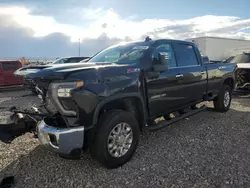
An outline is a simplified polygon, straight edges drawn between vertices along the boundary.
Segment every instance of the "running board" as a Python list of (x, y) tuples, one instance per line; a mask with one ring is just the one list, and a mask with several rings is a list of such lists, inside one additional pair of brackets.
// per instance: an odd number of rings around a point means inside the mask
[(147, 129), (150, 131), (155, 131), (170, 125), (183, 119), (198, 113), (206, 109), (206, 106), (205, 105), (199, 108), (186, 113), (181, 115), (180, 117), (177, 117), (170, 120), (166, 120), (161, 123), (154, 125), (148, 125)]

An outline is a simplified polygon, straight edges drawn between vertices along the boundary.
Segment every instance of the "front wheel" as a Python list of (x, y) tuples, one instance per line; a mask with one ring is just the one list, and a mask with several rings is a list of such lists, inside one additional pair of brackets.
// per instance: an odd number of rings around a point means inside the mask
[(214, 102), (214, 106), (216, 111), (221, 112), (225, 112), (229, 110), (230, 108), (232, 97), (232, 87), (231, 87), (228, 85), (223, 85), (222, 89), (218, 96), (215, 98), (213, 102)]
[(93, 142), (90, 147), (90, 151), (93, 157), (107, 168), (115, 168), (121, 166), (127, 162), (131, 159), (138, 145), (140, 132), (138, 123), (136, 119), (132, 113), (120, 110), (113, 110), (107, 112), (103, 114), (98, 123), (96, 132), (94, 137)]

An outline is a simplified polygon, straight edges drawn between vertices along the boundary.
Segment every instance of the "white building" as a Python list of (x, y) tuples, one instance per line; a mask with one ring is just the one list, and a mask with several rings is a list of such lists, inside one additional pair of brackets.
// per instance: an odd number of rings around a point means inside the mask
[(213, 37), (199, 37), (197, 38), (190, 38), (185, 40), (190, 41), (191, 41), (195, 43), (198, 47), (202, 55), (208, 56), (211, 61), (220, 61), (224, 60), (241, 52), (246, 51), (250, 51), (250, 40), (234, 39), (227, 38)]

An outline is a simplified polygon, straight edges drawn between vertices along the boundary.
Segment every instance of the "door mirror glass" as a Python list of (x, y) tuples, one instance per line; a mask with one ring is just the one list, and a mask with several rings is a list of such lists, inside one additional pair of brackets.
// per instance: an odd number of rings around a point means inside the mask
[(168, 53), (164, 52), (160, 52), (158, 53), (159, 57), (159, 64), (153, 64), (153, 71), (159, 72), (163, 72), (168, 70), (168, 66), (169, 58)]

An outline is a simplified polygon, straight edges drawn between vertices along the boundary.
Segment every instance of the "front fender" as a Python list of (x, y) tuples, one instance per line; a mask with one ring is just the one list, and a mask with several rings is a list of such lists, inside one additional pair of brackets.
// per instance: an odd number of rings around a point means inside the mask
[(235, 72), (230, 72), (232, 73), (228, 73), (223, 76), (221, 81), (220, 86), (222, 87), (225, 82), (227, 82), (231, 83), (233, 88), (235, 89), (236, 83), (236, 79)]
[(99, 118), (100, 111), (104, 105), (109, 103), (110, 102), (117, 100), (122, 100), (126, 98), (135, 98), (139, 100), (142, 106), (143, 115), (143, 119), (145, 123), (146, 122), (147, 112), (146, 108), (146, 104), (141, 94), (139, 93), (127, 93), (125, 94), (119, 94), (106, 98), (98, 103), (98, 104), (95, 109), (93, 117), (93, 125), (96, 125), (98, 121), (98, 116)]

